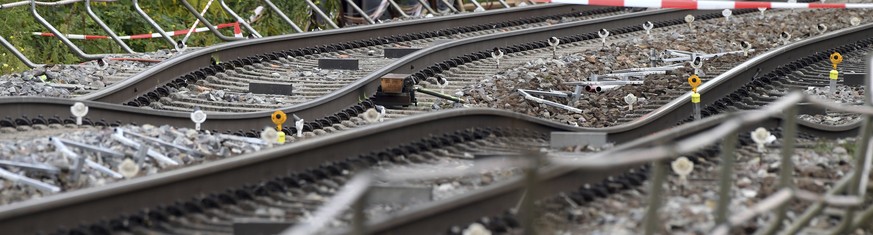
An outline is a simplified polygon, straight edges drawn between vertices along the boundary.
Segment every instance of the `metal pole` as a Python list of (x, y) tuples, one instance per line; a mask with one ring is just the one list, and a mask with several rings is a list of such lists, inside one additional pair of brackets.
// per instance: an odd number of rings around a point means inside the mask
[[(791, 188), (793, 185), (793, 177), (794, 165), (791, 158), (794, 154), (795, 148), (795, 143), (797, 132), (797, 126), (796, 121), (798, 108), (795, 104), (786, 109), (783, 118), (783, 137), (781, 155), (779, 183), (781, 188)], [(786, 216), (788, 206), (783, 204), (779, 206), (775, 212), (775, 218), (773, 218), (769, 226), (764, 230), (762, 234), (774, 234), (781, 226), (783, 221)]]
[(511, 8), (511, 6), (503, 0), (498, 0), (499, 3), (505, 7), (503, 8)]
[(87, 54), (74, 44), (59, 31), (48, 22), (37, 12), (36, 7), (35, 0), (31, 0), (31, 12), (37, 21), (45, 27), (73, 51), (74, 54), (79, 57), (86, 60), (99, 60), (103, 58), (103, 56), (100, 56)]
[(666, 177), (666, 169), (665, 162), (661, 161), (654, 161), (652, 164), (652, 179), (649, 192), (648, 206), (644, 223), (645, 234), (648, 235), (656, 234), (659, 226), (658, 225), (658, 212), (661, 202), (661, 195), (663, 192), (663, 183)]
[(286, 15), (275, 5), (270, 1), (268, 0), (263, 0), (264, 3), (272, 10), (280, 16), (280, 18), (290, 25), (291, 25), (294, 30), (299, 33), (304, 32), (300, 27), (296, 24)]
[(325, 14), (317, 5), (310, 0), (305, 0), (305, 1), (310, 7), (313, 11), (317, 13), (317, 15), (328, 23), (331, 27), (335, 29), (339, 28), (332, 20), (332, 19)]
[[(848, 195), (857, 195), (862, 199), (867, 188), (862, 188), (862, 179), (869, 176), (869, 166), (867, 161), (870, 142), (873, 131), (873, 116), (864, 114), (863, 117), (863, 122), (861, 130), (860, 137), (857, 141), (855, 155), (855, 171), (851, 178), (848, 188)], [(832, 234), (846, 234), (852, 226), (857, 208), (857, 207), (845, 208), (845, 213), (842, 218), (842, 222)], [(866, 62), (868, 63), (868, 72), (865, 81), (865, 88), (869, 89), (873, 87), (873, 83), (869, 79), (873, 76), (869, 72), (873, 72), (873, 59), (868, 58)], [(873, 106), (873, 97), (869, 94), (865, 94), (865, 106)]]
[(457, 13), (460, 11), (454, 7), (452, 3), (447, 0), (442, 0), (443, 3), (446, 4), (447, 7), (453, 12)]
[(418, 0), (420, 4), (422, 4), (429, 13), (436, 15), (440, 13), (436, 11), (430, 6), (430, 4), (424, 0)]
[(348, 5), (349, 5), (357, 12), (370, 24), (375, 24), (375, 23), (371, 17), (356, 4), (351, 0), (345, 0)]
[(229, 37), (225, 36), (219, 32), (217, 28), (214, 26), (205, 18), (199, 13), (197, 11), (187, 0), (181, 0), (181, 3), (200, 21), (212, 32), (219, 38), (224, 41), (232, 41), (245, 40), (245, 38), (241, 38)]
[(138, 13), (141, 16), (156, 30), (157, 30), (160, 35), (168, 42), (172, 45), (174, 49), (179, 50), (179, 45), (160, 27), (149, 15), (144, 12), (138, 3), (138, 0), (133, 0), (133, 4), (135, 9)]
[(483, 11), (485, 10), (480, 3), (476, 0), (470, 0), (476, 7), (477, 8), (473, 10), (475, 11), (479, 9), (483, 10)]
[(31, 68), (41, 67), (45, 65), (40, 64), (36, 64), (31, 61), (22, 53), (3, 37), (1, 35), (0, 37), (0, 44), (8, 50), (27, 66)]
[(408, 18), (409, 16), (409, 15), (405, 13), (403, 9), (393, 0), (388, 0), (388, 1), (392, 7), (393, 7), (401, 14), (402, 18)]
[(117, 43), (128, 53), (134, 54), (135, 52), (122, 40), (96, 15), (92, 9), (90, 4), (92, 0), (85, 0), (85, 8), (87, 13), (105, 32)]
[(220, 6), (233, 17), (241, 24), (250, 32), (257, 38), (261, 38), (263, 36), (260, 34), (253, 28), (242, 18), (226, 4), (224, 0), (219, 0)]
[(738, 132), (734, 130), (724, 138), (722, 145), (722, 149), (720, 169), (719, 188), (719, 197), (716, 212), (716, 219), (715, 224), (718, 225), (724, 224), (728, 222), (729, 206), (731, 199), (730, 194), (732, 183), (732, 172), (735, 159), (734, 154), (738, 137)]

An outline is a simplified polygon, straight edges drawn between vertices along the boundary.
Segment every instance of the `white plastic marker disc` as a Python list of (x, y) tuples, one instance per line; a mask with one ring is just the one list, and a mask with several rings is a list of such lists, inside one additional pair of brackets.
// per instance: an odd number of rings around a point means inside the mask
[(725, 9), (722, 11), (722, 15), (727, 18), (731, 16), (732, 15), (732, 11), (729, 9)]
[(71, 107), (71, 112), (74, 116), (78, 117), (82, 117), (86, 115), (87, 115), (89, 108), (88, 110), (88, 106), (85, 105), (81, 102), (77, 102), (72, 106)]
[(560, 39), (559, 39), (555, 37), (550, 37), (548, 41), (549, 45), (553, 47), (555, 47), (559, 45), (560, 43)]
[(201, 123), (205, 122), (206, 118), (207, 118), (207, 114), (201, 110), (198, 110), (191, 113), (191, 120), (196, 123)]
[(852, 17), (850, 20), (850, 22), (852, 26), (856, 26), (860, 24), (861, 23), (861, 19), (857, 17)]
[(694, 16), (689, 14), (690, 15), (687, 15), (684, 19), (686, 23), (690, 23), (694, 22), (695, 18)]

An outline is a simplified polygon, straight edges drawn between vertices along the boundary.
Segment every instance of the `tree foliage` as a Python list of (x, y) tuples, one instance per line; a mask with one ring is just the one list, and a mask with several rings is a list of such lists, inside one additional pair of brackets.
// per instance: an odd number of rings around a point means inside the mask
[[(0, 36), (4, 37), (35, 63), (54, 64), (68, 64), (82, 62), (57, 38), (30, 35), (33, 32), (49, 32), (32, 15), (28, 6), (0, 9)], [(157, 32), (137, 14), (131, 0), (120, 0), (113, 2), (92, 2), (92, 10), (118, 35), (131, 35)], [(58, 6), (37, 6), (38, 13), (60, 31), (65, 34), (107, 35), (86, 13), (84, 2)], [(140, 0), (139, 4), (165, 31), (182, 30), (190, 28), (196, 19), (182, 4), (179, 0)], [(310, 31), (318, 27), (312, 17), (307, 4), (301, 0), (273, 0), (272, 2), (299, 26)], [(268, 36), (294, 33), (293, 29), (265, 5), (264, 14), (256, 21), (251, 24), (262, 36)], [(80, 48), (89, 54), (102, 54), (125, 53), (112, 39), (100, 40), (71, 40)], [(172, 48), (170, 44), (161, 38), (129, 40), (125, 41), (135, 52), (147, 52)], [(264, 4), (260, 0), (225, 0), (229, 7), (246, 20), (253, 15), (254, 9)], [(4, 48), (0, 52), (0, 72), (5, 73), (24, 70), (28, 68)], [(231, 15), (223, 10), (216, 0), (209, 7), (205, 16), (212, 24), (229, 23), (235, 21)], [(210, 32), (192, 33), (185, 45), (196, 47), (212, 45), (223, 42)], [(316, 0), (332, 17), (338, 15), (339, 0)], [(188, 0), (190, 4), (201, 10), (207, 5), (208, 0)], [(229, 36), (233, 35), (231, 27), (220, 30), (223, 34)], [(0, 4), (16, 2), (21, 0), (0, 0)], [(181, 35), (173, 39), (182, 40)], [(206, 27), (202, 23), (197, 27)], [(244, 35), (248, 34), (243, 27)]]

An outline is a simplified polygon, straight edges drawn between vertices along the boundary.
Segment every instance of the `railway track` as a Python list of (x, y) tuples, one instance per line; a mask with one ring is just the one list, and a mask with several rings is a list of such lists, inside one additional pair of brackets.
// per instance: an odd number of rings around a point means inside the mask
[[(837, 38), (822, 36), (802, 41), (761, 55), (721, 74), (699, 89), (701, 93), (709, 95), (717, 93), (704, 110), (711, 118), (703, 122), (689, 122), (694, 118), (689, 115), (691, 111), (689, 95), (676, 99), (643, 118), (625, 125), (598, 129), (609, 132), (608, 137), (615, 140), (634, 140), (621, 146), (624, 150), (638, 145), (657, 145), (660, 139), (679, 139), (683, 136), (693, 135), (703, 125), (713, 125), (726, 119), (722, 112), (760, 108), (762, 104), (773, 100), (793, 87), (806, 89), (808, 85), (821, 85), (825, 78), (801, 79), (803, 71), (821, 69), (821, 62), (827, 59), (831, 50), (845, 51), (850, 54), (865, 54), (872, 39), (857, 34), (861, 29), (846, 29), (839, 31)], [(450, 229), (451, 223), (439, 223), (433, 221), (449, 221), (468, 214), (469, 207), (481, 208), (512, 208), (524, 192), (524, 181), (518, 180), (470, 195), (464, 195), (467, 199), (433, 204), (416, 210), (399, 213), (396, 217), (375, 222), (369, 227), (374, 233), (414, 231), (418, 229)], [(571, 181), (566, 178), (599, 173), (590, 171), (580, 172), (556, 167), (542, 172), (544, 178), (549, 178), (538, 185), (550, 185), (537, 189), (546, 191), (540, 195), (556, 195), (560, 192), (573, 191), (571, 198), (579, 203), (606, 196), (627, 187), (628, 183), (616, 183), (616, 180), (625, 181), (640, 176), (624, 176), (602, 181), (584, 182), (590, 184), (590, 188), (579, 188), (579, 184), (569, 184), (565, 186), (551, 186)], [(826, 125), (799, 120), (800, 129), (813, 128), (799, 131), (806, 134), (802, 139), (847, 136), (855, 135), (861, 123), (855, 121), (836, 125)], [(675, 123), (687, 123), (691, 125), (684, 128), (675, 128), (636, 140), (621, 138), (621, 129), (634, 126), (626, 130), (637, 132), (660, 121)], [(497, 231), (514, 229), (505, 225), (517, 223), (513, 216), (506, 216), (502, 210), (495, 210), (490, 213), (481, 213), (467, 217), (469, 221), (477, 221), (483, 224), (483, 216), (491, 216), (484, 220), (495, 222), (491, 228)], [(775, 117), (767, 122), (761, 122), (760, 126), (777, 129), (781, 120)], [(693, 156), (701, 155), (711, 156), (717, 153), (717, 149), (706, 148)], [(740, 145), (752, 142), (741, 138)], [(849, 65), (850, 70), (858, 69), (857, 65)], [(838, 43), (832, 44), (828, 39), (837, 39)], [(600, 154), (606, 157), (611, 150)], [(456, 225), (451, 231), (462, 229)], [(748, 155), (748, 149), (739, 152)], [(623, 169), (638, 167), (629, 165)], [(750, 94), (741, 97), (736, 94)]]
[[(206, 223), (199, 215), (208, 210), (220, 214), (221, 210), (211, 210), (218, 204), (236, 202), (250, 203), (293, 188), (306, 187), (300, 180), (317, 185), (324, 182), (341, 183), (343, 170), (353, 170), (347, 160), (355, 156), (362, 161), (391, 161), (392, 157), (429, 150), (418, 146), (439, 147), (448, 143), (463, 143), (495, 133), (499, 136), (526, 138), (530, 141), (544, 141), (548, 132), (558, 130), (568, 131), (593, 130), (569, 127), (504, 112), (467, 109), (416, 116), (379, 125), (361, 127), (327, 137), (256, 153), (246, 157), (223, 160), (123, 182), (98, 189), (87, 189), (0, 208), (0, 226), (24, 233), (39, 231), (46, 232), (89, 224), (77, 230), (96, 232), (134, 229), (138, 231), (185, 232), (204, 227), (190, 227), (189, 222)], [(416, 71), (411, 67), (443, 70), (438, 61), (456, 61), (450, 50), (478, 52), (459, 60), (467, 63), (488, 57), (483, 52), (494, 46), (481, 43), (486, 38), (480, 37), (469, 40), (447, 43), (426, 49), (388, 67), (377, 70), (363, 79), (335, 92), (333, 97), (316, 99), (286, 110), (317, 120), (308, 124), (311, 131), (342, 122), (360, 114), (373, 104), (352, 102), (361, 90), (373, 91), (380, 77), (390, 72), (405, 71), (420, 79), (427, 79), (428, 71)], [(701, 91), (714, 98), (704, 98), (704, 104), (714, 104), (718, 93), (727, 93), (754, 76), (748, 76), (753, 67), (768, 72), (785, 61), (827, 47), (822, 41), (852, 43), (868, 32), (869, 24), (858, 28), (840, 31), (839, 35), (820, 36), (760, 57), (751, 64), (745, 63), (720, 75), (702, 87)], [(556, 35), (569, 42), (593, 38), (592, 34), (576, 35), (570, 31), (592, 32), (601, 27), (617, 27), (616, 32), (639, 30), (639, 26), (627, 27), (641, 21), (679, 18), (687, 13), (680, 10), (632, 13), (633, 20), (618, 16), (555, 29), (530, 30), (499, 35), (510, 50), (544, 47), (541, 39)], [(623, 143), (668, 127), (688, 116), (690, 108), (683, 96), (647, 116), (625, 125), (597, 130), (607, 132), (611, 141)], [(87, 120), (93, 124), (108, 126), (134, 122), (188, 125), (187, 113), (146, 110), (103, 103), (88, 102), (93, 112), (119, 118), (115, 123)], [(29, 114), (40, 113), (45, 116), (65, 116), (71, 102), (57, 99), (20, 99), (0, 99), (0, 106), (12, 112)], [(207, 129), (218, 129), (251, 136), (253, 132), (237, 131), (267, 126), (266, 115), (252, 114), (211, 114)], [(846, 136), (857, 130), (859, 124), (853, 123), (830, 127), (801, 121), (802, 131), (823, 136)], [(69, 121), (58, 117), (22, 118), (6, 120), (16, 126), (26, 126), (41, 122), (58, 124)], [(595, 183), (605, 176), (587, 172), (584, 178), (586, 182)], [(381, 154), (359, 154), (372, 151), (372, 146), (393, 146)], [(316, 115), (320, 112), (334, 115), (339, 109), (335, 106), (350, 107), (332, 119)], [(246, 206), (244, 216), (258, 215), (257, 208)], [(488, 203), (506, 203), (519, 194), (507, 194), (505, 198)], [(443, 137), (427, 138), (417, 133), (449, 134)], [(228, 232), (225, 225), (211, 230), (218, 233)], [(170, 192), (154, 196), (142, 195), (160, 191)], [(507, 187), (515, 182), (501, 182), (498, 187)], [(444, 230), (447, 220), (437, 219)], [(565, 189), (556, 183), (551, 191)], [(456, 224), (468, 216), (451, 219)], [(328, 148), (341, 143), (344, 149)], [(171, 203), (185, 197), (185, 203)], [(228, 193), (221, 193), (230, 188), (236, 189)], [(577, 186), (584, 182), (576, 181), (571, 183)], [(423, 56), (433, 51), (436, 56)], [(192, 60), (204, 59), (191, 55)], [(658, 22), (658, 27), (670, 24)], [(286, 172), (299, 172), (291, 176)], [(143, 212), (143, 208), (156, 208)], [(119, 219), (106, 219), (124, 215)], [(409, 142), (416, 138), (421, 142)], [(770, 125), (779, 121), (775, 118)]]

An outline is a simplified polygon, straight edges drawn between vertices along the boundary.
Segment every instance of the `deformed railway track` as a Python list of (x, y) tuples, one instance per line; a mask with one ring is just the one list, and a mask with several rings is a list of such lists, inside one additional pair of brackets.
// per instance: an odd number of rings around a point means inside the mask
[[(413, 154), (448, 145), (494, 136), (521, 137), (545, 140), (548, 133), (554, 131), (576, 131), (605, 132), (609, 141), (630, 146), (648, 145), (653, 138), (667, 136), (674, 138), (691, 135), (717, 124), (721, 116), (680, 129), (663, 131), (687, 120), (691, 112), (690, 97), (686, 94), (643, 117), (626, 124), (602, 129), (578, 128), (502, 111), (475, 109), (461, 109), (421, 115), (358, 128), (329, 136), (252, 154), (245, 157), (222, 160), (122, 182), (99, 188), (85, 189), (11, 205), (0, 208), (0, 229), (14, 233), (50, 232), (67, 229), (96, 233), (128, 230), (174, 217), (200, 213), (219, 204), (250, 200), (253, 195), (262, 196), (274, 191), (283, 192), (322, 179), (341, 175), (343, 170), (359, 169), (374, 161), (390, 161), (393, 157)], [(381, 77), (389, 73), (408, 73), (420, 80), (453, 66), (489, 57), (487, 53), (498, 43), (510, 53), (546, 47), (545, 39), (553, 36), (571, 42), (595, 38), (597, 29), (606, 28), (618, 34), (641, 30), (638, 22), (653, 21), (657, 27), (683, 23), (679, 20), (687, 11), (663, 10), (601, 18), (540, 29), (532, 29), (446, 43), (424, 49), (367, 75), (363, 78), (330, 94), (283, 110), (311, 120), (307, 128), (311, 130), (337, 123), (359, 114), (372, 106), (371, 102), (359, 102), (362, 95), (366, 97), (375, 92)], [(803, 67), (828, 57), (822, 51), (832, 50), (835, 44), (858, 49), (871, 43), (867, 36), (873, 27), (869, 24), (809, 39), (774, 50), (727, 71), (702, 86), (699, 91), (706, 94), (701, 104), (714, 107), (709, 114), (717, 113), (736, 90), (763, 77), (790, 75), (789, 67)], [(82, 98), (91, 108), (92, 116), (99, 116), (110, 121), (89, 121), (94, 124), (107, 126), (122, 123), (150, 123), (189, 126), (188, 113), (142, 109), (118, 104), (129, 102), (168, 82), (167, 77), (185, 77), (192, 67), (222, 68), (234, 62), (209, 66), (215, 53), (199, 52), (170, 60), (175, 63), (161, 64), (113, 88)], [(461, 224), (489, 214), (496, 214), (518, 201), (523, 192), (520, 181), (498, 183), (492, 190), (455, 201), (450, 206), (438, 205), (406, 213), (404, 217), (373, 226), (376, 232), (441, 231), (454, 224)], [(17, 118), (6, 120), (13, 125), (26, 125), (38, 122), (63, 122), (73, 101), (47, 98), (0, 98), (0, 109), (6, 114), (36, 117), (40, 118)], [(290, 40), (299, 48), (311, 46), (305, 35), (297, 37), (259, 39), (260, 46), (247, 46), (242, 43), (232, 43), (218, 51), (220, 59), (253, 55), (248, 61), (265, 59), (255, 54), (273, 53), (276, 48), (287, 48)], [(266, 125), (268, 112), (211, 115), (204, 128), (245, 135)], [(582, 172), (560, 168), (545, 171), (549, 183), (542, 196), (577, 188), (583, 183), (596, 183), (617, 172)], [(800, 132), (826, 137), (850, 136), (860, 129), (859, 121), (837, 126), (827, 126), (800, 120)], [(326, 43), (342, 40), (341, 33), (324, 32), (311, 35)], [(385, 30), (386, 35), (416, 26), (411, 22), (409, 26), (379, 28), (374, 26), (371, 30)], [(778, 127), (781, 120), (774, 117), (761, 126)], [(711, 12), (699, 12), (697, 18), (719, 17)], [(458, 57), (457, 51), (474, 52)], [(299, 50), (291, 53), (313, 53), (306, 50)], [(642, 140), (636, 138), (657, 133)], [(480, 203), (466, 208), (458, 206)], [(373, 151), (377, 145), (383, 151)]]

